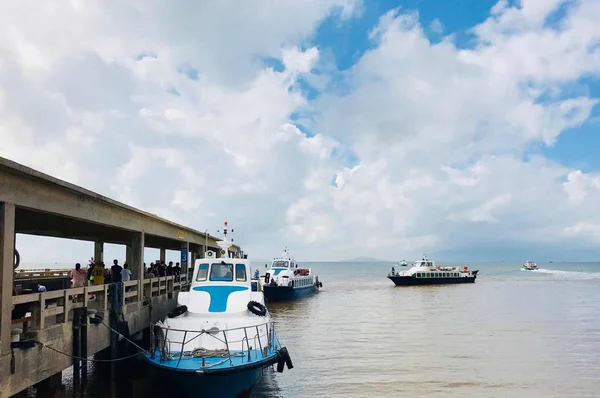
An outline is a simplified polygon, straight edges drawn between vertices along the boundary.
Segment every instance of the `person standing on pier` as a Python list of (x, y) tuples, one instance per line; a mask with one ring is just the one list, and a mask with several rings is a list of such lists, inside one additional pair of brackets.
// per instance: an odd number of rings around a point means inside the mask
[(121, 273), (122, 277), (122, 281), (125, 282), (131, 281), (131, 272), (128, 268), (128, 263), (125, 263), (123, 267), (123, 269)]
[(86, 273), (81, 268), (81, 267), (80, 263), (76, 263), (74, 271), (73, 269), (70, 274), (72, 286), (73, 288), (84, 287), (85, 285)]
[(173, 274), (175, 278), (174, 277), (175, 282), (179, 282), (180, 280), (181, 267), (179, 262), (178, 261), (172, 269), (172, 274)]
[(166, 264), (162, 260), (158, 266), (158, 276), (161, 277), (165, 277), (166, 275)]
[(122, 272), (123, 268), (118, 264), (118, 260), (116, 258), (113, 262), (113, 266), (111, 268), (112, 282), (114, 283), (118, 283), (122, 281)]
[(93, 267), (92, 272), (93, 284), (96, 285), (103, 285), (105, 280), (105, 267), (103, 262), (99, 262)]

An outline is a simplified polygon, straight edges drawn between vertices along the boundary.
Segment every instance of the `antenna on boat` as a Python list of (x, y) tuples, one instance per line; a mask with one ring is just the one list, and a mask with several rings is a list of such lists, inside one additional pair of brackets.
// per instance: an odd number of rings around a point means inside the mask
[[(232, 246), (233, 239), (232, 238), (230, 242), (227, 238), (228, 230), (228, 222), (224, 220), (224, 227), (222, 232), (224, 236), (223, 240), (217, 242), (217, 244), (221, 249), (220, 255), (219, 257), (223, 258), (227, 258), (229, 257), (228, 253), (228, 249)], [(231, 228), (231, 233), (233, 233), (235, 229)], [(219, 229), (217, 232), (221, 232)]]

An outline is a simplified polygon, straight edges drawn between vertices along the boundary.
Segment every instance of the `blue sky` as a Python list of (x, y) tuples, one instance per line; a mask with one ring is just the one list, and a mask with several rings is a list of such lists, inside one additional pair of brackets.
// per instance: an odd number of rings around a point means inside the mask
[[(406, 11), (416, 11), (427, 35), (433, 43), (438, 42), (442, 36), (453, 35), (457, 48), (474, 48), (474, 43), (470, 29), (488, 18), (491, 8), (498, 2), (494, 0), (453, 0), (449, 1), (427, 0), (379, 0), (363, 2), (362, 11), (356, 19), (341, 21), (335, 16), (328, 17), (317, 30), (309, 45), (316, 45), (330, 53), (337, 67), (342, 71), (352, 67), (366, 51), (373, 48), (373, 43), (368, 39), (368, 34), (377, 24), (380, 17), (387, 12), (398, 7)], [(600, 158), (598, 154), (600, 147), (600, 106), (596, 106), (589, 121), (578, 127), (567, 130), (560, 135), (556, 143), (550, 146), (543, 144), (535, 145), (523, 155), (541, 154), (557, 162), (589, 172), (600, 171)], [(598, 75), (581, 77), (580, 81), (586, 92), (593, 97), (600, 97), (600, 82)], [(556, 28), (567, 7), (563, 6), (548, 18), (547, 26)], [(434, 20), (439, 20), (443, 27), (443, 33), (435, 32), (431, 27)], [(519, 1), (511, 0), (509, 4), (519, 7)]]

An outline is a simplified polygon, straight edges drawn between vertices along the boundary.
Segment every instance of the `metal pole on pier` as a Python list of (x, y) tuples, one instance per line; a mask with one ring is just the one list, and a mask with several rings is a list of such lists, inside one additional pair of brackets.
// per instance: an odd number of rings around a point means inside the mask
[[(81, 358), (88, 358), (88, 343), (87, 336), (88, 330), (87, 323), (88, 325), (87, 306), (80, 309), (81, 325), (80, 330)], [(87, 383), (87, 360), (83, 360), (81, 367), (81, 379), (82, 387), (84, 390)]]
[[(110, 302), (110, 310), (109, 323), (112, 329), (117, 329), (118, 315), (120, 311), (118, 296), (118, 284), (113, 283), (109, 286)], [(111, 397), (117, 397), (116, 374), (115, 363), (111, 362), (110, 366), (111, 382)], [(110, 336), (111, 359), (116, 359), (118, 355), (117, 345), (118, 341), (116, 333), (111, 331)]]
[(81, 347), (81, 315), (80, 308), (73, 309), (72, 334), (72, 339), (73, 345), (72, 349), (73, 361), (73, 387), (75, 391), (78, 391), (80, 384), (80, 367)]

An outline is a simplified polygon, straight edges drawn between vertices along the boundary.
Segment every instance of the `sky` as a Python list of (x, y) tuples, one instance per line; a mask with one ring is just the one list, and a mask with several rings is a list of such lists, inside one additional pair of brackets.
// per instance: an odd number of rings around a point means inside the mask
[[(43, 2), (24, 0), (0, 3), (0, 155), (91, 190), (199, 230), (217, 231), (226, 218), (235, 229), (234, 238), (253, 258), (266, 259), (280, 254), (285, 246), (300, 260), (337, 260), (363, 256), (394, 260), (414, 260), (425, 252), (432, 258), (478, 261), (570, 260), (591, 261), (600, 259), (600, 135), (600, 1), (594, 0), (403, 0), (168, 1), (143, 0), (90, 2), (81, 0)], [(24, 262), (81, 262), (93, 255), (93, 244), (18, 235), (17, 245)], [(121, 246), (105, 250), (106, 257), (125, 256)]]

